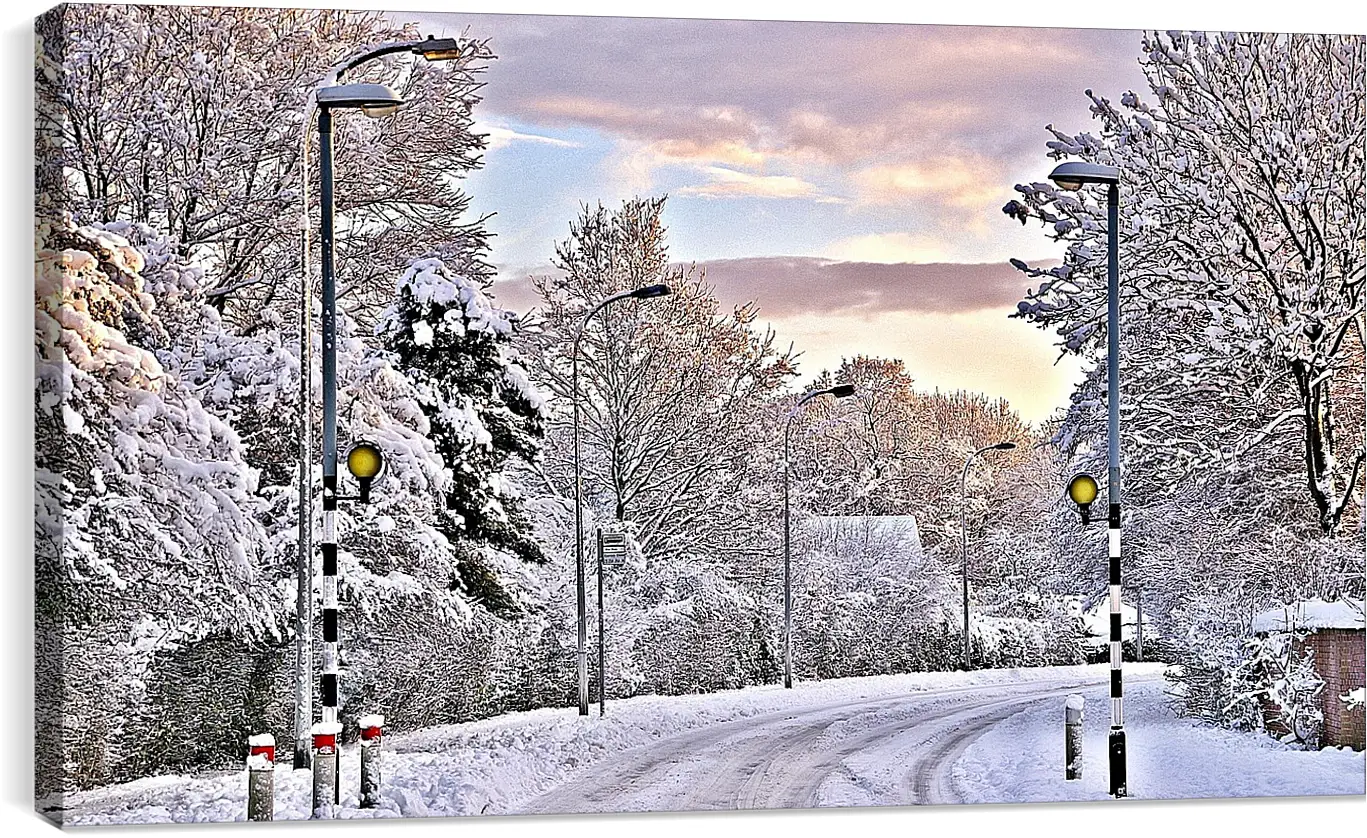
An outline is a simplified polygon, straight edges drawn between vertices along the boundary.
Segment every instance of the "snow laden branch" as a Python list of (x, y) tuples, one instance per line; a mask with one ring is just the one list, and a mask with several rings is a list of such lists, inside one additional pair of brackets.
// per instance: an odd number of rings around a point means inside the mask
[[(1107, 163), (1121, 168), (1122, 370), (1127, 391), (1147, 394), (1125, 408), (1125, 424), (1140, 462), (1161, 483), (1170, 484), (1197, 469), (1229, 464), (1265, 444), (1299, 445), (1303, 484), (1322, 532), (1336, 532), (1359, 486), (1364, 455), (1360, 423), (1342, 421), (1361, 402), (1364, 241), (1364, 39), (1354, 36), (1154, 33), (1144, 37), (1141, 64), (1151, 88), (1144, 96), (1129, 90), (1115, 102), (1088, 90), (1099, 133), (1068, 134), (1050, 126), (1049, 156)], [(1047, 183), (1030, 183), (1003, 210), (1022, 223), (1035, 219), (1068, 248), (1062, 265), (1045, 269), (1014, 262), (1029, 278), (1042, 280), (1019, 305), (1019, 316), (1058, 333), (1063, 351), (1095, 356), (1104, 336), (1105, 209), (1098, 194), (1060, 192)], [(1062, 430), (1066, 438), (1076, 432), (1082, 417), (1075, 410)]]

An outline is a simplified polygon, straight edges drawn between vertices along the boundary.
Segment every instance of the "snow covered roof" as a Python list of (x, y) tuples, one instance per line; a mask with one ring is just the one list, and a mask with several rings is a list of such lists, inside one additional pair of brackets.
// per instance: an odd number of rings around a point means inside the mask
[[(1088, 647), (1099, 648), (1106, 646), (1109, 642), (1110, 634), (1110, 605), (1108, 599), (1102, 599), (1082, 615), (1084, 634), (1083, 641)], [(1136, 607), (1122, 601), (1121, 606), (1121, 632), (1122, 640), (1133, 640), (1135, 636), (1135, 628), (1138, 622), (1138, 611)], [(1153, 626), (1150, 614), (1145, 613), (1143, 620), (1146, 637), (1155, 637), (1158, 633)]]
[(809, 520), (812, 527), (828, 527), (847, 531), (855, 529), (892, 534), (915, 538), (919, 544), (919, 532), (915, 516), (909, 515), (873, 515), (857, 516), (814, 516)]
[(1319, 598), (1315, 598), (1264, 611), (1253, 618), (1251, 629), (1254, 633), (1262, 633), (1303, 629), (1312, 631), (1320, 629), (1364, 629), (1364, 604), (1362, 600), (1347, 599), (1329, 602)]
[(861, 543), (875, 542), (898, 545), (919, 555), (923, 549), (915, 516), (909, 515), (815, 516), (806, 521), (807, 533), (842, 544), (855, 540)]

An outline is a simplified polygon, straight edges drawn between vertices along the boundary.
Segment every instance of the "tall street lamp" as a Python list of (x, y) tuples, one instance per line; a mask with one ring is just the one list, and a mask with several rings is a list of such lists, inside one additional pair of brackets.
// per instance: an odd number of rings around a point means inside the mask
[(969, 614), (968, 547), (968, 540), (966, 524), (966, 478), (972, 462), (980, 455), (986, 452), (996, 450), (1006, 451), (1016, 448), (1016, 444), (1011, 442), (1001, 442), (997, 444), (980, 448), (968, 457), (965, 463), (961, 477), (961, 515), (962, 561), (963, 613), (963, 641), (962, 668), (967, 672), (971, 667), (971, 646)]
[[(578, 375), (578, 363), (581, 340), (588, 324), (597, 313), (612, 303), (627, 299), (645, 300), (669, 295), (673, 292), (667, 284), (655, 284), (615, 294), (601, 301), (586, 314), (581, 322), (572, 346), (572, 393), (575, 520), (575, 543), (577, 606), (577, 655), (579, 716), (588, 716), (587, 630), (585, 567), (583, 553), (582, 486), (580, 450), (580, 417)], [(600, 668), (604, 665), (600, 659)]]
[(392, 115), (404, 102), (386, 85), (366, 83), (340, 84), (343, 74), (368, 61), (397, 52), (420, 54), (429, 60), (448, 60), (460, 57), (462, 48), (454, 38), (432, 39), (384, 44), (346, 61), (331, 78), (338, 83), (315, 90), (314, 100), (318, 109), (320, 187), (320, 222), (323, 412), (322, 447), (323, 492), (322, 503), (322, 534), (319, 545), (323, 567), (322, 603), (323, 619), (323, 647), (320, 683), (323, 722), (336, 723), (338, 714), (339, 624), (337, 604), (337, 552), (335, 514), (339, 497), (337, 493), (336, 368), (335, 212), (333, 142), (333, 110), (360, 109), (368, 118)]
[(1119, 426), (1119, 292), (1118, 219), (1120, 170), (1113, 166), (1073, 161), (1059, 164), (1049, 176), (1060, 189), (1077, 190), (1088, 184), (1104, 184), (1107, 188), (1108, 228), (1107, 313), (1108, 439), (1108, 508), (1111, 684), (1111, 728), (1108, 744), (1111, 794), (1118, 798), (1127, 795), (1125, 739), (1123, 724), (1121, 605), (1121, 480)]
[(791, 614), (792, 607), (791, 584), (791, 563), (790, 544), (791, 540), (790, 513), (790, 442), (792, 423), (802, 407), (815, 398), (825, 395), (843, 398), (853, 395), (855, 388), (854, 384), (845, 383), (824, 389), (810, 391), (801, 398), (788, 413), (785, 424), (784, 437), (783, 508), (784, 534), (783, 544), (784, 564), (784, 687), (792, 689), (792, 637)]
[(376, 84), (344, 84), (316, 90), (316, 100), (319, 108), (321, 220), (320, 243), (322, 266), (322, 338), (323, 430), (322, 455), (323, 477), (321, 554), (323, 561), (323, 643), (321, 680), (322, 722), (336, 722), (338, 713), (339, 625), (337, 601), (337, 550), (335, 520), (337, 504), (336, 375), (336, 320), (335, 316), (333, 114), (333, 109), (356, 108), (372, 118), (392, 113), (403, 103), (387, 86)]

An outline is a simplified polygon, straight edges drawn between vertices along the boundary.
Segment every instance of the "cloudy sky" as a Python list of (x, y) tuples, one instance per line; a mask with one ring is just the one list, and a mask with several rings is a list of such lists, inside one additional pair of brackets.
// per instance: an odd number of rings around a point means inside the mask
[(499, 297), (512, 307), (527, 306), (526, 276), (547, 271), (549, 258), (583, 201), (614, 205), (634, 195), (669, 194), (665, 215), (673, 259), (702, 264), (724, 302), (757, 301), (763, 319), (802, 352), (805, 377), (858, 353), (902, 358), (922, 389), (969, 389), (1007, 398), (1026, 418), (1039, 421), (1064, 402), (1079, 369), (1070, 359), (1057, 364), (1050, 336), (1008, 317), (1026, 285), (1006, 259), (1044, 260), (1060, 252), (1035, 225), (1024, 229), (999, 212), (1017, 183), (1047, 175), (1044, 125), (1088, 129), (1087, 86), (1114, 96), (1143, 83), (1137, 67), (1138, 33), (1132, 31), (433, 13), (395, 14), (422, 22), (425, 32), (489, 37), (495, 54), (478, 117), (490, 139), (485, 168), (468, 182), (477, 211), (493, 212), (494, 260), (500, 267)]

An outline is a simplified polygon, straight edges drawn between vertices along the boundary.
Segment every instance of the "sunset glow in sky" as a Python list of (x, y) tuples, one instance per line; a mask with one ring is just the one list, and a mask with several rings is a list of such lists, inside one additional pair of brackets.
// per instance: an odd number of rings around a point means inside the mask
[(1071, 358), (1057, 364), (1051, 336), (1008, 316), (1029, 283), (1006, 260), (1056, 258), (1061, 252), (1035, 224), (1024, 228), (999, 212), (1018, 182), (1044, 179), (1053, 163), (1045, 156), (1048, 122), (1066, 130), (1092, 130), (1084, 87), (1113, 97), (1144, 84), (1137, 65), (1140, 34), (1130, 31), (395, 12), (394, 18), (420, 21), (425, 33), (489, 38), (495, 54), (477, 116), (490, 142), (483, 170), (468, 179), (475, 212), (497, 212), (490, 222), (500, 301), (516, 309), (532, 305), (525, 277), (547, 271), (555, 240), (564, 239), (581, 203), (669, 194), (665, 217), (673, 260), (702, 264), (723, 302), (757, 301), (761, 319), (802, 352), (804, 379), (856, 353), (901, 358), (921, 389), (969, 389), (1007, 398), (1028, 420), (1039, 421), (1065, 402), (1080, 368)]

